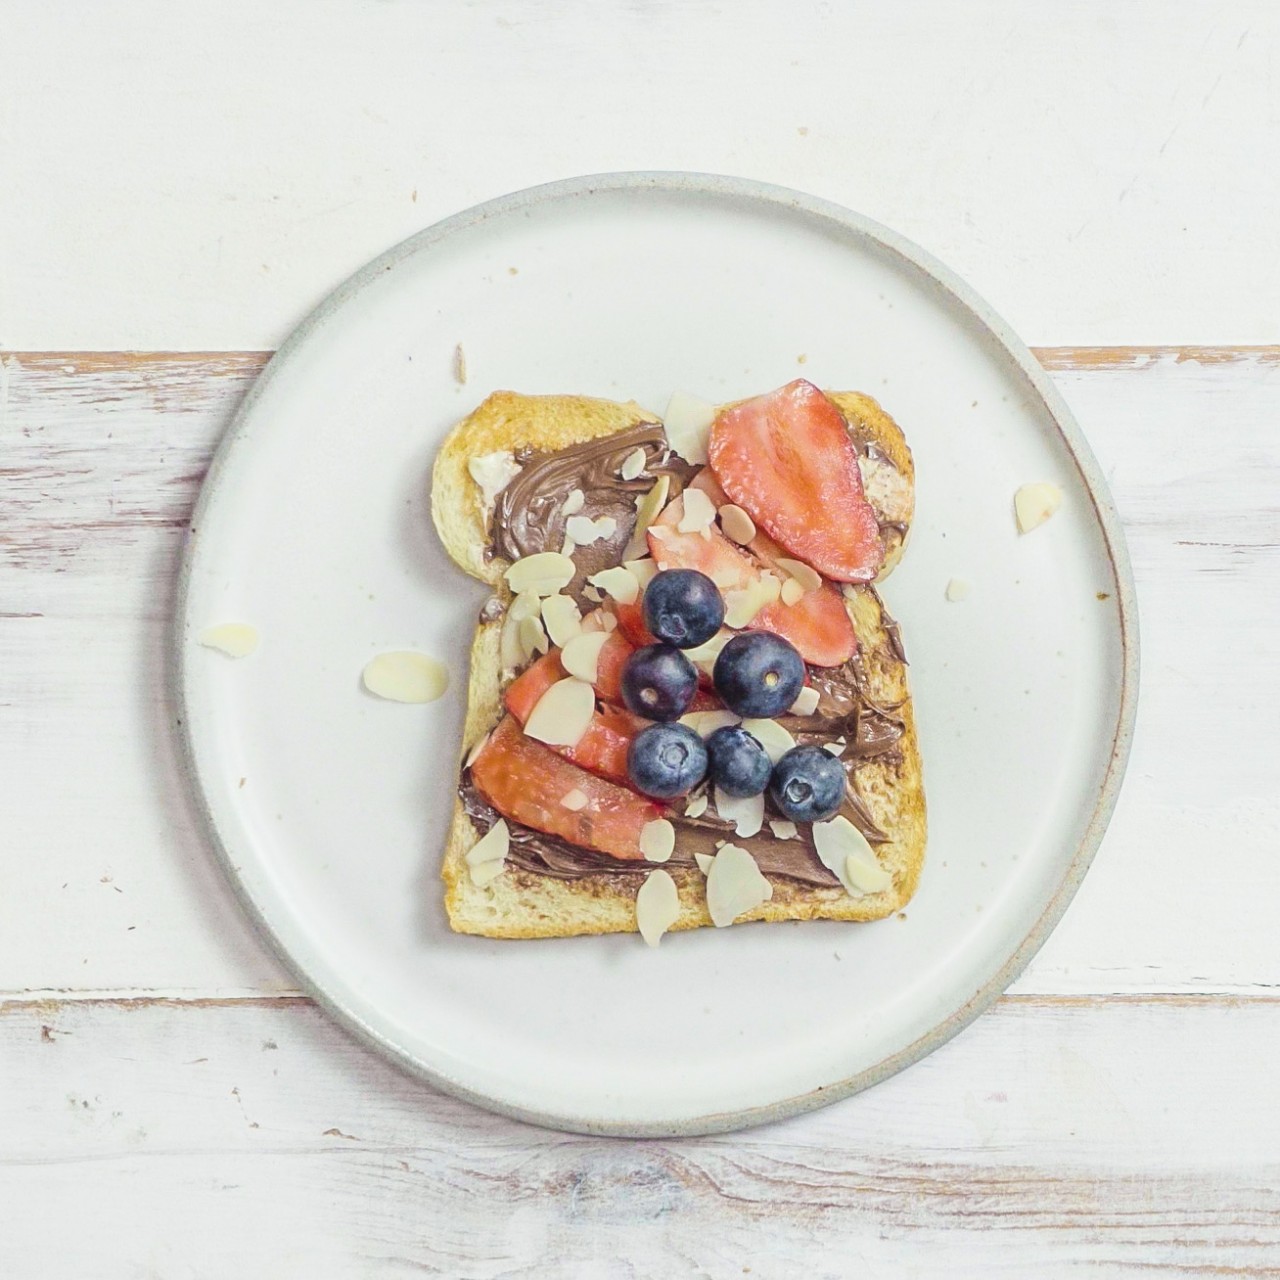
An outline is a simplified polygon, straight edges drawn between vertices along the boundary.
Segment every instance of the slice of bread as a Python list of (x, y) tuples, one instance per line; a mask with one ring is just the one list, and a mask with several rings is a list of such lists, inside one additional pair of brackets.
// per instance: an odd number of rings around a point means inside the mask
[[(554, 450), (659, 420), (638, 406), (576, 396), (530, 396), (497, 391), (454, 429), (441, 447), (433, 473), (432, 514), (442, 542), (460, 568), (495, 588), (495, 598), (484, 610), (471, 649), (467, 712), (458, 766), (502, 717), (503, 676), (499, 656), (502, 616), (510, 599), (503, 576), (509, 562), (486, 555), (490, 539), (483, 494), (468, 470), (470, 459), (497, 451)], [(894, 877), (891, 888), (857, 898), (836, 887), (817, 887), (779, 876), (771, 877), (773, 898), (738, 921), (800, 919), (875, 920), (899, 910), (914, 893), (925, 857), (925, 811), (919, 752), (906, 672), (889, 620), (874, 588), (858, 586), (845, 592), (858, 639), (867, 697), (878, 705), (895, 708), (904, 728), (894, 753), (858, 763), (856, 786), (886, 841), (873, 846), (881, 866)], [(456, 932), (506, 938), (535, 938), (636, 931), (635, 897), (644, 876), (633, 873), (603, 873), (569, 881), (531, 872), (509, 862), (501, 875), (483, 887), (473, 883), (464, 859), (481, 835), (457, 800), (441, 867), (449, 923)], [(867, 495), (883, 524), (889, 524), (885, 576), (900, 555), (912, 513), (914, 468), (902, 431), (872, 398), (855, 393), (827, 392), (847, 418), (854, 438), (893, 465), (878, 482), (873, 470), (864, 472)], [(709, 926), (704, 876), (697, 868), (668, 865), (680, 896), (680, 914), (672, 930)]]

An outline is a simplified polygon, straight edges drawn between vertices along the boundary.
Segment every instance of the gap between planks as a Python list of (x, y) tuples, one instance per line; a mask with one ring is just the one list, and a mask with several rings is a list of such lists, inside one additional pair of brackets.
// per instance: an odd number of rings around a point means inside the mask
[[(224, 1009), (282, 1009), (315, 1007), (316, 1001), (304, 994), (247, 993), (230, 995), (134, 993), (50, 990), (0, 995), (0, 1017), (36, 1010), (51, 1014), (62, 1008), (100, 1007), (124, 1012), (155, 1008)], [(1273, 991), (1238, 993), (1217, 992), (1066, 994), (1002, 994), (990, 1008), (994, 1009), (1056, 1009), (1064, 1011), (1110, 1007), (1223, 1008), (1280, 1006), (1280, 987)]]
[[(0, 361), (14, 361), (20, 366), (34, 371), (76, 374), (133, 370), (142, 373), (159, 368), (188, 369), (206, 377), (241, 376), (258, 372), (274, 354), (269, 351), (0, 351)], [(1167, 345), (1073, 346), (1031, 347), (1030, 351), (1045, 369), (1051, 371), (1129, 371), (1166, 362), (1212, 364), (1252, 363), (1268, 366), (1280, 366), (1280, 345)]]

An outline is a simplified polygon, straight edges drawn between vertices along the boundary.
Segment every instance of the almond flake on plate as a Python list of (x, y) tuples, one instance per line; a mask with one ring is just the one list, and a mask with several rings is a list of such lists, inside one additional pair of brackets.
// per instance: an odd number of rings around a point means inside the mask
[(706, 464), (710, 431), (716, 415), (716, 405), (684, 391), (675, 391), (671, 397), (664, 416), (665, 433), (672, 449), (688, 462), (697, 465)]
[(647, 457), (645, 451), (642, 447), (637, 447), (624, 459), (619, 471), (620, 478), (625, 481), (630, 481), (638, 478), (645, 468)]
[(747, 838), (757, 834), (763, 826), (764, 814), (764, 794), (748, 797), (731, 797), (720, 788), (715, 787), (715, 804), (718, 815), (724, 820), (734, 823), (736, 836)]
[(682, 495), (683, 509), (681, 517), (677, 525), (678, 533), (696, 533), (709, 530), (716, 517), (716, 508), (706, 493), (698, 489), (686, 489)]
[(775, 720), (758, 718), (744, 720), (741, 725), (746, 731), (756, 738), (769, 756), (771, 763), (776, 764), (785, 753), (796, 746), (795, 740), (788, 730)]
[(433, 702), (443, 695), (449, 684), (449, 673), (444, 664), (424, 654), (413, 651), (396, 651), (377, 655), (366, 664), (362, 673), (363, 686), (372, 694), (391, 701), (419, 704)]
[(812, 686), (804, 686), (789, 710), (789, 714), (806, 717), (815, 714), (819, 703), (820, 697), (817, 689)]
[(552, 643), (562, 648), (571, 639), (581, 633), (582, 621), (579, 607), (573, 599), (564, 595), (556, 594), (543, 601), (541, 610), (542, 620)]
[(967, 598), (970, 592), (970, 583), (966, 580), (958, 578), (953, 578), (948, 581), (945, 591), (945, 599), (950, 602), (960, 602)]
[(1038, 527), (1054, 515), (1061, 505), (1062, 493), (1056, 485), (1046, 482), (1024, 484), (1015, 493), (1014, 502), (1017, 525), (1020, 533), (1025, 534)]
[(606, 629), (597, 631), (584, 631), (569, 640), (564, 646), (560, 656), (561, 663), (567, 673), (589, 684), (594, 684), (598, 674), (598, 661), (600, 653), (610, 634)]
[(579, 789), (575, 788), (564, 795), (560, 802), (561, 806), (570, 811), (575, 812), (581, 811), (589, 802), (586, 794)]
[(541, 597), (552, 595), (566, 587), (573, 578), (576, 571), (575, 565), (569, 557), (557, 552), (541, 552), (516, 560), (506, 571), (505, 576), (511, 590), (517, 594), (531, 593)]
[(524, 727), (525, 735), (548, 745), (574, 747), (582, 738), (591, 722), (595, 709), (595, 693), (591, 684), (573, 677), (569, 677), (552, 684), (536, 703)]
[(592, 575), (588, 578), (588, 582), (597, 587), (621, 604), (632, 604), (638, 599), (640, 592), (640, 584), (635, 574), (620, 564)]
[(670, 476), (664, 473), (659, 476), (654, 486), (648, 492), (636, 498), (636, 520), (630, 541), (624, 552), (624, 559), (634, 559), (648, 554), (647, 532), (666, 504), (670, 489)]
[(646, 860), (651, 862), (666, 863), (670, 858), (675, 848), (675, 829), (671, 822), (661, 817), (646, 823), (641, 830), (639, 838), (639, 847)]
[(729, 539), (740, 545), (748, 545), (756, 536), (756, 527), (749, 514), (738, 505), (730, 503), (719, 508), (719, 517), (722, 530)]
[(636, 901), (636, 925), (644, 940), (651, 947), (657, 947), (661, 938), (679, 916), (679, 899), (676, 884), (668, 872), (657, 869), (648, 875), (638, 891)]
[(259, 634), (256, 628), (247, 623), (225, 623), (206, 628), (197, 639), (202, 646), (214, 649), (231, 658), (243, 658), (254, 652), (259, 643)]
[(892, 884), (892, 877), (881, 868), (873, 850), (861, 832), (842, 814), (828, 821), (814, 823), (812, 829), (815, 848), (820, 860), (839, 880), (849, 894), (855, 898), (882, 891)]
[(726, 927), (744, 914), (753, 910), (772, 898), (774, 889), (761, 873), (755, 860), (749, 852), (735, 845), (725, 844), (717, 853), (707, 875), (706, 892), (708, 910), (715, 927)]
[(566, 533), (578, 546), (587, 546), (599, 541), (606, 540), (613, 537), (617, 530), (617, 520), (611, 516), (603, 516), (592, 518), (580, 515), (573, 515), (566, 520)]

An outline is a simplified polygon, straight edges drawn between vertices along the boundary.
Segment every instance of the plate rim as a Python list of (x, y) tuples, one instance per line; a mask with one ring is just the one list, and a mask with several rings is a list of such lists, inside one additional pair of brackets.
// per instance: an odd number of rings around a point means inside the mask
[[(1139, 644), (1136, 591), (1123, 527), (1101, 468), (1063, 396), (1027, 347), (998, 312), (950, 268), (901, 234), (836, 202), (786, 187), (749, 178), (690, 171), (644, 170), (589, 174), (536, 185), (484, 201), (429, 225), (378, 255), (335, 287), (296, 325), (254, 380), (215, 449), (186, 529), (171, 622), (166, 684), (184, 782), (195, 801), (200, 824), (240, 904), (271, 952), (312, 1000), (346, 1032), (406, 1072), (448, 1094), (511, 1119), (557, 1130), (595, 1136), (680, 1138), (734, 1131), (792, 1117), (849, 1097), (883, 1081), (942, 1046), (990, 1006), (1022, 972), (1063, 916), (1092, 862), (1113, 813), (1132, 747), (1138, 700)], [(580, 1118), (518, 1105), (463, 1084), (433, 1069), (326, 989), (291, 952), (247, 887), (222, 835), (197, 764), (188, 693), (190, 647), (186, 640), (193, 565), (203, 519), (232, 453), (260, 399), (292, 355), (341, 308), (397, 263), (473, 226), (539, 205), (628, 190), (717, 196), (787, 209), (868, 238), (926, 275), (983, 325), (1026, 379), (1045, 406), (1088, 495), (1116, 583), (1121, 662), (1119, 700), (1108, 762), (1089, 822), (1059, 882), (1033, 925), (993, 976), (960, 1007), (904, 1048), (841, 1080), (757, 1106), (675, 1120), (628, 1122)]]

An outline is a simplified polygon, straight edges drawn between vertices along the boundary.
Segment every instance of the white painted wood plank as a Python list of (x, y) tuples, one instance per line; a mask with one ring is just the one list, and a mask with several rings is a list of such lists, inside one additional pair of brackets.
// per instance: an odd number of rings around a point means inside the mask
[(0, 209), (0, 342), (10, 348), (273, 347), (320, 295), (373, 255), (437, 218), (499, 193), (576, 173), (661, 167), (740, 173), (824, 194), (900, 229), (964, 273), (1032, 342), (1277, 341), (1280, 261), (1272, 245), (1280, 195), (1280, 98), (1273, 91), (1280, 12), (1271, 0), (1216, 0), (1212, 4), (1087, 0), (1048, 6), (1002, 1), (833, 4), (823, 0), (687, 0), (679, 5), (590, 0), (479, 0), (466, 4), (393, 4), (380, 0), (233, 0), (175, 11), (163, 0), (49, 0), (6, 6), (0, 52), (0, 119), (6, 125)]
[[(0, 535), (0, 768), (5, 798), (4, 894), (0, 894), (0, 990), (102, 989), (239, 992), (291, 990), (289, 981), (249, 933), (196, 830), (179, 783), (163, 694), (165, 635), (182, 528), (210, 450), (261, 357), (41, 357), (7, 360), (7, 407), (1, 420)], [(1139, 584), (1145, 667), (1137, 746), (1115, 823), (1075, 905), (1016, 989), (1026, 992), (1261, 991), (1280, 983), (1272, 907), (1280, 892), (1275, 842), (1280, 816), (1273, 764), (1280, 746), (1280, 523), (1272, 490), (1280, 459), (1280, 353), (1272, 349), (1222, 363), (1211, 352), (1180, 362), (1175, 354), (1044, 353), (1109, 473), (1128, 529)]]
[(866, 1277), (1130, 1277), (1150, 1271), (1191, 1278), (1280, 1274), (1280, 1112), (1270, 1102), (1280, 1037), (1280, 1001), (1006, 1001), (936, 1055), (867, 1094), (806, 1118), (730, 1137), (681, 1141), (608, 1141), (555, 1134), (504, 1121), (410, 1081), (346, 1039), (305, 1002), (240, 1007), (85, 1004), (10, 1007), (0, 1015), (0, 1274), (56, 1280), (128, 1277), (389, 1277), (421, 1274), (457, 1277)]

